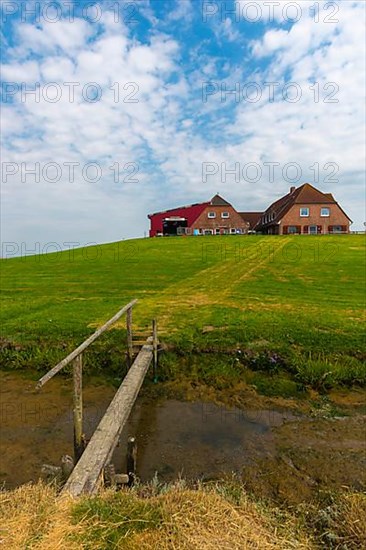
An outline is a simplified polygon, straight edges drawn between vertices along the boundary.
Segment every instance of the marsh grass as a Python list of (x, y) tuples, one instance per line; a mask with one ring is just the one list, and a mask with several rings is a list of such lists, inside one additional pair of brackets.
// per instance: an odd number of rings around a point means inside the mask
[(182, 479), (172, 484), (162, 484), (156, 480), (117, 492), (111, 489), (102, 491), (98, 496), (82, 497), (75, 500), (67, 497), (57, 498), (56, 489), (43, 484), (26, 485), (12, 491), (0, 493), (1, 545), (4, 549), (24, 548), (42, 550), (62, 548), (72, 549), (105, 549), (124, 548), (130, 550), (158, 548), (164, 550), (175, 548), (190, 550), (242, 549), (246, 548), (269, 549), (318, 549), (322, 548), (358, 550), (366, 546), (366, 498), (365, 494), (346, 491), (337, 494), (327, 493), (315, 501), (289, 508), (279, 507), (270, 501), (259, 500), (245, 491), (239, 479), (234, 476), (224, 480), (190, 485)]

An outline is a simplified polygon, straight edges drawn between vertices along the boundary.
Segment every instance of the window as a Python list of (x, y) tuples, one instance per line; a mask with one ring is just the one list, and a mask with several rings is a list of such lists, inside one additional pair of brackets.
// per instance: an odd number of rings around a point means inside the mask
[(330, 209), (328, 208), (321, 208), (321, 217), (329, 217), (330, 215)]
[(227, 218), (225, 219), (229, 218), (229, 212), (222, 212), (221, 215), (222, 218)]
[(335, 233), (342, 233), (343, 229), (343, 227), (339, 225), (334, 225), (336, 226), (332, 226), (332, 232)]
[(300, 209), (300, 217), (308, 217), (309, 215), (309, 208), (305, 207), (301, 208)]
[(235, 228), (231, 228), (230, 230), (231, 234), (236, 234), (236, 229)]
[(220, 234), (220, 229), (218, 228), (215, 229), (215, 234), (218, 235)]
[(208, 212), (208, 218), (216, 218), (216, 213), (214, 212)]
[(204, 231), (204, 235), (211, 235), (213, 234), (213, 230), (209, 229), (205, 229)]
[(288, 226), (288, 234), (295, 234), (299, 232), (297, 226)]

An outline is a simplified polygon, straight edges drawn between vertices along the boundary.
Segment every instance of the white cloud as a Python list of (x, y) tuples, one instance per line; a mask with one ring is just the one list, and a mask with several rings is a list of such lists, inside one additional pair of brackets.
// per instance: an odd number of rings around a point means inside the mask
[(18, 35), (21, 45), (17, 47), (14, 53), (18, 55), (25, 55), (31, 53), (38, 53), (43, 55), (61, 50), (66, 54), (72, 54), (85, 46), (87, 39), (91, 37), (93, 33), (93, 28), (86, 20), (74, 18), (76, 19), (71, 23), (65, 20), (61, 20), (53, 23), (44, 22), (38, 27), (29, 23), (23, 23), (18, 26)]
[(5, 82), (16, 83), (34, 83), (40, 80), (39, 64), (34, 61), (26, 61), (22, 63), (2, 64), (1, 69), (2, 80)]
[(190, 23), (193, 19), (194, 7), (191, 0), (175, 0), (175, 6), (173, 10), (169, 13), (167, 17), (168, 21), (177, 21), (181, 23), (183, 22)]

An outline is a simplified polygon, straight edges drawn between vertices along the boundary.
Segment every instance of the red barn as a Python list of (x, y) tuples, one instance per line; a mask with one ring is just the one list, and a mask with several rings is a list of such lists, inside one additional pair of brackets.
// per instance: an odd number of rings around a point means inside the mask
[(249, 225), (235, 209), (230, 204), (217, 194), (210, 201), (177, 208), (148, 215), (151, 224), (149, 237), (160, 236), (180, 235), (184, 234), (191, 235), (228, 234), (241, 234), (247, 232)]

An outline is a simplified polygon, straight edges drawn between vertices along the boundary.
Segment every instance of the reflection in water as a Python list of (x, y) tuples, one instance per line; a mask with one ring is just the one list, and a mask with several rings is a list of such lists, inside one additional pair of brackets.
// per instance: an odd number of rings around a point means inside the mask
[[(120, 443), (114, 454), (113, 461), (118, 471), (125, 471), (125, 455), (128, 436), (133, 435), (138, 439), (138, 475), (143, 482), (151, 479), (156, 472), (161, 481), (171, 481), (180, 474), (186, 478), (213, 477), (234, 471), (240, 472), (245, 465), (275, 452), (271, 428), (296, 418), (293, 414), (271, 410), (247, 411), (217, 406), (211, 403), (170, 401), (156, 402), (138, 399), (121, 437)], [(9, 488), (38, 478), (43, 463), (59, 465), (61, 454), (72, 454), (73, 431), (72, 424), (72, 394), (71, 381), (58, 376), (51, 380), (39, 393), (34, 391), (34, 383), (15, 374), (1, 374), (1, 481)], [(87, 439), (91, 436), (115, 393), (115, 389), (100, 384), (86, 383), (84, 390), (84, 420)]]

